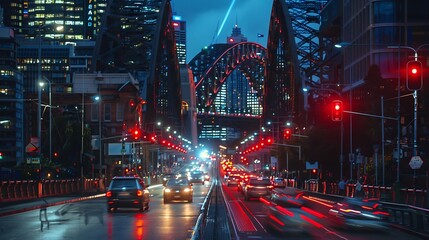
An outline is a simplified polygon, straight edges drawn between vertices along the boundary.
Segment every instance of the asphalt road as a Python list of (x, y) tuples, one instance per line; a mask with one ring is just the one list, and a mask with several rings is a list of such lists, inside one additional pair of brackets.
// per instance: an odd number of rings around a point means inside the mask
[[(25, 205), (27, 211), (21, 212), (18, 208), (13, 210), (14, 206), (4, 207), (0, 219), (0, 239), (4, 240), (25, 239), (119, 239), (187, 239), (191, 236), (201, 207), (210, 185), (208, 181), (204, 185), (194, 184), (194, 197), (192, 203), (182, 202), (176, 202), (164, 204), (162, 200), (162, 185), (155, 185), (150, 188), (151, 200), (149, 210), (141, 213), (136, 209), (119, 209), (111, 214), (107, 212), (105, 197), (98, 197), (80, 201), (72, 201), (66, 198), (60, 200), (64, 203), (47, 207), (46, 212), (47, 220), (41, 224), (40, 216), (41, 210), (29, 203)], [(44, 214), (42, 214), (42, 220), (46, 220)]]

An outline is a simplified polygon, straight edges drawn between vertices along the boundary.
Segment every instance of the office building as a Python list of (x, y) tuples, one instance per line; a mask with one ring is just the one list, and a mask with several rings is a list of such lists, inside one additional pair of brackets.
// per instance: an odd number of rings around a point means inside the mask
[(23, 95), (23, 75), (17, 70), (16, 53), (17, 44), (15, 41), (14, 33), (12, 29), (5, 27), (0, 27), (0, 101), (0, 157), (0, 167), (19, 165), (24, 162), (24, 101), (25, 99)]
[(187, 63), (186, 60), (187, 55), (186, 52), (186, 21), (183, 21), (180, 16), (177, 16), (173, 15), (173, 25), (175, 34), (177, 57), (180, 65), (183, 65)]

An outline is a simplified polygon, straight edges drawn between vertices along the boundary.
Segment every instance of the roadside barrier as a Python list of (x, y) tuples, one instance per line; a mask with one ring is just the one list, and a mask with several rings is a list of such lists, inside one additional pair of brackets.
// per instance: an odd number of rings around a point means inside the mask
[(1, 181), (0, 190), (1, 188), (0, 198), (0, 202), (8, 202), (15, 201), (28, 200), (50, 196), (56, 196), (79, 193), (86, 192), (94, 192), (105, 191), (105, 189), (99, 189), (98, 187), (99, 179), (86, 179), (82, 182), (78, 179), (74, 179), (70, 180), (46, 180), (40, 181), (30, 180), (8, 181)]
[[(394, 187), (386, 186), (363, 185), (364, 198), (373, 198), (388, 202), (411, 205), (417, 207), (429, 208), (428, 195), (428, 189), (405, 188), (401, 188), (397, 192)], [(313, 179), (305, 181), (303, 189), (312, 192), (316, 192), (325, 194), (336, 195), (340, 195), (338, 187), (338, 184), (334, 183), (320, 182)], [(356, 197), (355, 188), (355, 184), (350, 183), (346, 185), (345, 194), (346, 197)], [(287, 186), (291, 186), (296, 187), (287, 180)]]
[[(71, 194), (92, 193), (96, 193), (105, 192), (109, 182), (105, 179), (97, 179), (85, 179), (82, 181), (79, 179), (47, 180), (38, 181), (34, 180), (3, 181), (0, 182), (0, 202), (9, 202), (34, 199), (52, 196), (58, 196)], [(162, 182), (161, 176), (154, 176), (152, 177), (144, 177), (145, 182), (152, 185)]]

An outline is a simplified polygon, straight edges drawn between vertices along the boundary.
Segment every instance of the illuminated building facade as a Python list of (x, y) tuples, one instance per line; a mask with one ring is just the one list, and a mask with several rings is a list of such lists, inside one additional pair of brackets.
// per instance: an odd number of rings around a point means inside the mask
[(178, 60), (180, 65), (182, 65), (186, 64), (186, 56), (187, 58), (186, 49), (186, 21), (181, 20), (181, 16), (173, 16), (173, 25), (175, 34), (176, 46)]
[(19, 165), (24, 161), (24, 128), (23, 113), (24, 115), (23, 77), (21, 73), (17, 71), (15, 58), (17, 45), (14, 38), (14, 34), (12, 29), (4, 27), (0, 27), (0, 55), (2, 56), (0, 59), (0, 112), (0, 167)]

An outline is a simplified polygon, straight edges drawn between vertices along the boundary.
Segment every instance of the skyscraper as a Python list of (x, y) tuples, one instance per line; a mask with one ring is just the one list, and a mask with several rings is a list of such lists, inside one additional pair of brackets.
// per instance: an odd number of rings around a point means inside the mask
[[(94, 39), (100, 27), (101, 17), (106, 6), (106, 0), (94, 0), (56, 1), (46, 1), (28, 0), (23, 5), (23, 10), (22, 23), (21, 27), (26, 28), (34, 28), (43, 27), (43, 36), (57, 41), (61, 44), (66, 44), (77, 40), (88, 39)], [(24, 30), (23, 32), (28, 32), (28, 30)]]
[(17, 45), (15, 41), (13, 29), (4, 27), (0, 27), (0, 54), (2, 57), (0, 60), (0, 107), (1, 111), (0, 118), (0, 151), (1, 157), (0, 166), (12, 166), (21, 164), (24, 160), (24, 149), (23, 145), (24, 134), (23, 130), (24, 126), (23, 116), (24, 112), (23, 106), (24, 104), (23, 89), (23, 77), (21, 73), (16, 70), (16, 49)]
[(178, 60), (180, 65), (182, 65), (186, 64), (186, 59), (187, 55), (186, 50), (186, 21), (183, 21), (180, 16), (174, 16), (173, 14), (173, 24), (175, 35), (176, 44), (176, 48)]

